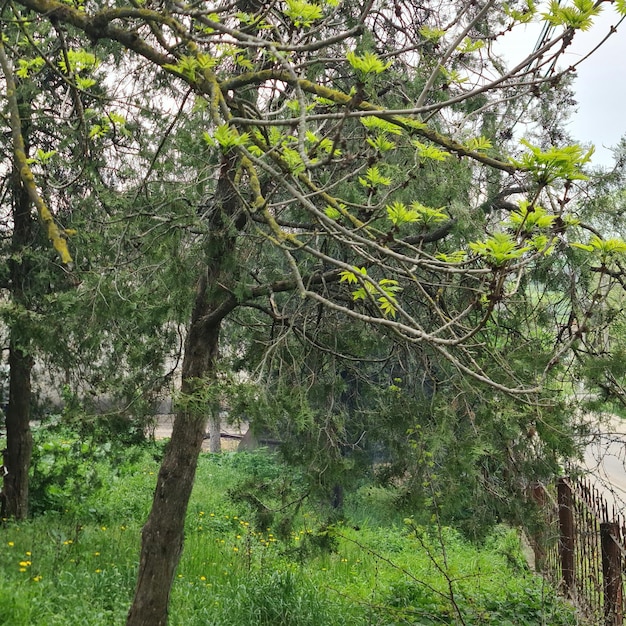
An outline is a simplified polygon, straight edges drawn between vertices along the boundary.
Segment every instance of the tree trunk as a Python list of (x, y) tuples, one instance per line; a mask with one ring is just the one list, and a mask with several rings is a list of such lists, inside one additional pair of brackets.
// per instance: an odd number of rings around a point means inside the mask
[(30, 426), (31, 374), (33, 364), (32, 358), (18, 347), (12, 339), (9, 350), (9, 366), (10, 370), (9, 387), (9, 399), (6, 417), (7, 450), (4, 454), (4, 463), (7, 473), (4, 478), (3, 517), (13, 517), (17, 519), (25, 519), (28, 514), (28, 478), (33, 444)]
[(209, 446), (209, 453), (219, 454), (221, 451), (221, 420), (219, 406), (210, 414), (208, 422)]
[(215, 376), (218, 353), (221, 321), (237, 305), (232, 295), (221, 287), (236, 278), (232, 263), (235, 246), (235, 233), (240, 225), (234, 223), (238, 207), (230, 175), (234, 159), (225, 157), (222, 163), (215, 196), (215, 210), (211, 213), (209, 235), (206, 242), (206, 269), (199, 279), (190, 325), (186, 340), (182, 371), (181, 400), (174, 423), (172, 434), (159, 473), (151, 511), (142, 532), (142, 543), (137, 584), (133, 601), (127, 619), (127, 626), (166, 626), (168, 619), (168, 606), (171, 587), (183, 548), (186, 511), (193, 486), (198, 459), (205, 433), (208, 414), (204, 392)]
[[(4, 454), (4, 464), (7, 472), (3, 482), (2, 516), (23, 519), (28, 516), (28, 483), (33, 444), (30, 427), (32, 358), (28, 352), (30, 338), (20, 331), (19, 324), (10, 328), (9, 361), (9, 396), (6, 417), (7, 450)], [(15, 257), (9, 260), (10, 291), (12, 300), (15, 305), (28, 311), (32, 287), (32, 265), (24, 251), (32, 247), (34, 236), (34, 224), (29, 196), (21, 181), (18, 169), (15, 165), (12, 175), (13, 229), (11, 247)], [(25, 138), (25, 148), (28, 155), (28, 127), (29, 112), (22, 101), (22, 132)]]
[(186, 342), (183, 366), (182, 401), (174, 422), (172, 434), (159, 473), (151, 511), (142, 532), (142, 545), (137, 584), (134, 599), (127, 620), (127, 626), (163, 626), (167, 625), (169, 596), (176, 569), (182, 553), (186, 512), (194, 481), (197, 463), (206, 429), (206, 414), (194, 410), (193, 404), (184, 400), (185, 396), (191, 395), (200, 384), (206, 384), (213, 371), (218, 349), (219, 323), (214, 327), (206, 329), (201, 318), (192, 323)]

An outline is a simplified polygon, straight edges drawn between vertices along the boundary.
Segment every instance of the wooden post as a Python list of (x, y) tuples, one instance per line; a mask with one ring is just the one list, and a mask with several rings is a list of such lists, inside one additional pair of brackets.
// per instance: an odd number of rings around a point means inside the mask
[[(532, 533), (531, 540), (535, 560), (534, 565), (535, 571), (544, 573), (546, 557), (546, 534), (545, 529), (540, 527)], [(533, 483), (530, 487), (529, 492), (532, 499), (541, 511), (542, 524), (547, 523), (545, 522), (547, 495), (544, 486), (540, 483)]]
[(574, 595), (574, 528), (573, 501), (571, 489), (565, 478), (559, 478), (557, 484), (557, 488), (559, 515), (559, 551), (561, 566), (562, 577), (566, 593), (571, 596)]
[(621, 560), (621, 551), (613, 537), (619, 537), (619, 525), (614, 522), (601, 522), (600, 528), (602, 559), (604, 601), (604, 619), (605, 626), (622, 626), (623, 622), (622, 599)]

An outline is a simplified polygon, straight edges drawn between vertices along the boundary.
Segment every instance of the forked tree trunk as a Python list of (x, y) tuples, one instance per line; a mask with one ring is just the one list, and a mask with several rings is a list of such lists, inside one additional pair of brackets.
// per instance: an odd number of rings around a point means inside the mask
[(16, 519), (25, 519), (28, 514), (28, 480), (33, 444), (30, 426), (31, 376), (33, 364), (32, 358), (21, 350), (12, 339), (9, 351), (9, 366), (10, 370), (9, 385), (9, 399), (6, 417), (6, 428), (7, 446), (4, 456), (4, 464), (7, 472), (4, 478), (3, 517), (12, 517)]
[[(159, 472), (151, 511), (142, 532), (142, 543), (137, 584), (133, 601), (127, 619), (127, 626), (166, 626), (168, 619), (168, 607), (171, 588), (183, 548), (186, 511), (193, 486), (198, 459), (205, 433), (208, 414), (207, 407), (200, 401), (196, 407), (193, 394), (210, 384), (215, 377), (221, 321), (236, 305), (230, 294), (219, 286), (233, 280), (232, 256), (235, 246), (233, 231), (238, 230), (233, 218), (237, 215), (237, 198), (229, 177), (234, 158), (223, 159), (215, 197), (216, 208), (212, 213), (206, 245), (206, 270), (199, 279), (190, 326), (186, 339), (182, 371), (181, 400), (175, 419), (171, 438)], [(203, 392), (196, 397), (207, 397)]]

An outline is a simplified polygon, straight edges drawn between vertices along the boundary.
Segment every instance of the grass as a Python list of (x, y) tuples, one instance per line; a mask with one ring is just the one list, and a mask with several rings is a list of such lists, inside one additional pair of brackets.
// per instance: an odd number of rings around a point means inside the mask
[[(492, 626), (574, 625), (574, 613), (558, 599), (542, 579), (532, 574), (522, 559), (517, 532), (500, 526), (483, 546), (472, 545), (451, 528), (428, 528), (396, 516), (388, 493), (375, 488), (355, 491), (349, 502), (350, 517), (330, 525), (323, 509), (307, 501), (292, 515), (263, 516), (251, 499), (232, 497), (250, 488), (275, 510), (292, 501), (301, 477), (280, 465), (273, 457), (261, 454), (202, 455), (188, 516), (185, 549), (172, 589), (170, 620), (171, 626), (333, 626), (466, 624)], [(158, 466), (153, 450), (132, 452), (131, 461), (111, 466), (100, 460), (99, 478), (79, 502), (17, 524), (6, 521), (0, 529), (0, 626), (57, 626), (72, 624), (107, 626), (124, 623), (134, 588), (141, 526), (148, 511)]]

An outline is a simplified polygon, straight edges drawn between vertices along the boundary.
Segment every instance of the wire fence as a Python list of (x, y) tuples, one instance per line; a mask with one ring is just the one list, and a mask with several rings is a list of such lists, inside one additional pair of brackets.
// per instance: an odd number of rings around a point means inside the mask
[(626, 609), (623, 591), (626, 561), (626, 519), (612, 507), (610, 508), (601, 492), (585, 479), (560, 478), (553, 490), (537, 484), (531, 493), (543, 513), (543, 524), (530, 537), (535, 553), (536, 566), (558, 586), (562, 592), (576, 604), (588, 624), (595, 626), (623, 626)]

